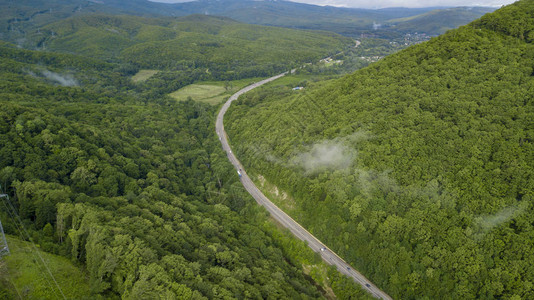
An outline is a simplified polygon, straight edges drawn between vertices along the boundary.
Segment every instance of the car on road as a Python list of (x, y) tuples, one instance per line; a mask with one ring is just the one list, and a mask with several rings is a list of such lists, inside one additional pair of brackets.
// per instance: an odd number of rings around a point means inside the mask
[(370, 284), (366, 283), (365, 286), (369, 288), (371, 287)]
[(322, 252), (326, 251), (326, 249), (327, 248), (323, 247), (320, 249)]

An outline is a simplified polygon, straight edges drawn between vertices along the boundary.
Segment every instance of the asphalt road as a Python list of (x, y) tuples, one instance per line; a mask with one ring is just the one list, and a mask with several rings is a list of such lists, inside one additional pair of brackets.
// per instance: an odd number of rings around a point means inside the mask
[(224, 104), (217, 117), (216, 122), (216, 130), (223, 147), (230, 161), (241, 175), (240, 180), (248, 192), (252, 195), (259, 205), (264, 206), (274, 219), (287, 228), (299, 239), (306, 242), (312, 250), (319, 253), (325, 262), (336, 267), (342, 273), (352, 278), (376, 298), (387, 299), (393, 299), (382, 291), (364, 276), (356, 270), (300, 225), (270, 201), (254, 184), (247, 174), (239, 161), (231, 150), (226, 133), (224, 130), (223, 117), (233, 101), (237, 99), (240, 95), (249, 91), (257, 87), (286, 75), (289, 72), (286, 72), (261, 81), (248, 86), (242, 89), (230, 97), (228, 101)]

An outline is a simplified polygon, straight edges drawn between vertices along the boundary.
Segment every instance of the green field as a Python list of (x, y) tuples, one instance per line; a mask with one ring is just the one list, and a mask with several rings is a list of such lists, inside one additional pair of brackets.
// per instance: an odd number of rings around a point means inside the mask
[(190, 98), (195, 101), (204, 102), (214, 105), (219, 103), (224, 100), (228, 96), (227, 91), (224, 86), (203, 84), (191, 84), (172, 93), (169, 95), (179, 101), (184, 101)]
[(146, 81), (146, 80), (154, 75), (160, 71), (157, 70), (139, 70), (139, 72), (133, 76), (131, 77), (132, 81), (136, 83)]
[(263, 79), (264, 78), (251, 78), (247, 79), (237, 80), (225, 82), (221, 81), (211, 81), (188, 85), (168, 95), (179, 101), (186, 101), (190, 96), (191, 100), (207, 103), (212, 105), (216, 105), (227, 99), (234, 93), (246, 86)]
[[(63, 298), (53, 281), (56, 280), (66, 298), (69, 299), (81, 299), (88, 298), (90, 294), (89, 286), (85, 274), (78, 268), (67, 258), (58, 256), (37, 250), (31, 243), (22, 241), (14, 237), (6, 236), (10, 251), (10, 255), (3, 257), (0, 263), (0, 298), (5, 299), (58, 299)], [(54, 280), (50, 275), (44, 265), (37, 251), (38, 251), (53, 275)]]

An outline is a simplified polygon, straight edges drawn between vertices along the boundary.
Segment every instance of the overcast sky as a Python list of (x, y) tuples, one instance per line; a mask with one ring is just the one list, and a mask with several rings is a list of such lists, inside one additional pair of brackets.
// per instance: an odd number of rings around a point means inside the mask
[(446, 6), (496, 6), (498, 7), (515, 2), (515, 0), (293, 0), (293, 2), (297, 2), (321, 5), (342, 6), (346, 7), (369, 8), (401, 7), (423, 7)]
[[(368, 8), (400, 7), (424, 7), (447, 6), (491, 6), (498, 7), (515, 2), (515, 0), (293, 0), (293, 2), (309, 3), (310, 4), (323, 5), (340, 6), (345, 7)], [(183, 2), (188, 2), (185, 0), (156, 0), (158, 2), (172, 3)]]

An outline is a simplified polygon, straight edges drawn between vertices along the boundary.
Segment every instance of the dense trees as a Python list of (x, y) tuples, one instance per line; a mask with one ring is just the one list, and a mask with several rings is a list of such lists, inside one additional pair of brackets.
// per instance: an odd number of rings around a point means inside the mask
[[(40, 41), (38, 48), (80, 54), (90, 57), (129, 64), (139, 68), (173, 71), (199, 71), (206, 76), (220, 80), (230, 80), (251, 77), (258, 77), (270, 75), (287, 70), (291, 66), (315, 60), (337, 52), (353, 42), (349, 39), (332, 33), (307, 31), (243, 24), (227, 18), (199, 15), (173, 19), (144, 18), (128, 16), (90, 15), (81, 15), (47, 25), (31, 36), (30, 40)], [(193, 79), (202, 74), (194, 74)]]
[[(235, 149), (250, 172), (263, 176), (293, 197), (295, 202), (288, 212), (395, 298), (530, 298), (534, 296), (532, 265), (534, 261), (533, 232), (534, 163), (532, 85), (533, 48), (527, 33), (532, 24), (532, 1), (520, 1), (460, 29), (452, 31), (425, 44), (412, 47), (346, 77), (316, 88), (310, 85), (302, 92), (285, 91), (285, 96), (268, 97), (270, 91), (257, 91), (243, 96), (229, 112), (225, 124)], [(350, 161), (341, 167), (336, 163), (340, 157)]]
[[(244, 25), (224, 18), (199, 16), (177, 19), (147, 19), (123, 16), (84, 15), (23, 32), (26, 39), (37, 48), (64, 52), (26, 51), (0, 41), (0, 179), (30, 235), (43, 250), (63, 255), (84, 267), (94, 296), (134, 298), (269, 298), (300, 299), (319, 298), (329, 293), (318, 286), (329, 286), (341, 298), (366, 298), (354, 282), (319, 263), (319, 257), (270, 223), (240, 185), (212, 130), (215, 107), (189, 101), (178, 103), (164, 95), (198, 80), (225, 80), (273, 74), (291, 66), (337, 53), (336, 59), (345, 59), (344, 67), (310, 68), (302, 72), (336, 73), (365, 64), (350, 58), (365, 47), (342, 53), (337, 52), (354, 42), (333, 34)], [(433, 41), (432, 47), (418, 47), (348, 78), (329, 84), (309, 83), (326, 88), (308, 93), (308, 85), (299, 98), (288, 87), (272, 92), (254, 93), (241, 102), (252, 109), (241, 108), (233, 114), (248, 128), (264, 134), (238, 150), (246, 157), (264, 157), (251, 166), (299, 200), (292, 214), (395, 296), (419, 297), (446, 295), (457, 298), (532, 295), (532, 250), (525, 244), (531, 232), (531, 138), (530, 83), (532, 49), (527, 44), (529, 26), (502, 32), (513, 37), (500, 37), (487, 30), (503, 22), (497, 17)], [(129, 78), (142, 67), (161, 70), (145, 82), (134, 84)], [(321, 152), (344, 157), (334, 165), (348, 168), (335, 171), (329, 161), (313, 162)], [(249, 140), (251, 133), (231, 124), (234, 142)], [(20, 228), (8, 221), (4, 223), (7, 233), (18, 234)], [(268, 102), (271, 110), (258, 115), (254, 110)], [(260, 121), (274, 130), (269, 133), (253, 124)], [(291, 100), (287, 105), (273, 101), (275, 96)], [(474, 61), (483, 65), (482, 71), (472, 72)], [(11, 216), (1, 210), (0, 218), (7, 221)], [(372, 80), (390, 87), (377, 89)], [(404, 61), (406, 69), (394, 68)], [(41, 12), (36, 17), (51, 17)]]
[[(213, 128), (215, 107), (191, 101), (177, 102), (165, 96), (158, 86), (135, 87), (126, 77), (127, 67), (74, 56), (29, 51), (7, 47), (1, 49), (0, 64), (7, 67), (0, 71), (0, 180), (34, 241), (44, 250), (67, 256), (86, 268), (93, 296), (98, 295), (136, 299), (173, 298), (201, 299), (232, 298), (275, 298), (298, 299), (322, 298), (321, 293), (310, 277), (304, 275), (298, 255), (310, 255), (304, 245), (289, 238), (267, 221), (266, 213), (253, 202), (240, 185), (215, 136)], [(72, 73), (80, 86), (63, 86), (58, 78), (70, 74), (68, 65), (76, 66), (77, 72)], [(18, 234), (19, 230), (3, 209), (0, 215), (7, 233)], [(360, 294), (357, 288), (340, 283), (335, 290)], [(49, 78), (41, 73), (44, 68), (58, 76)], [(338, 274), (330, 277), (337, 282), (345, 282)], [(312, 255), (311, 265), (320, 261)]]

